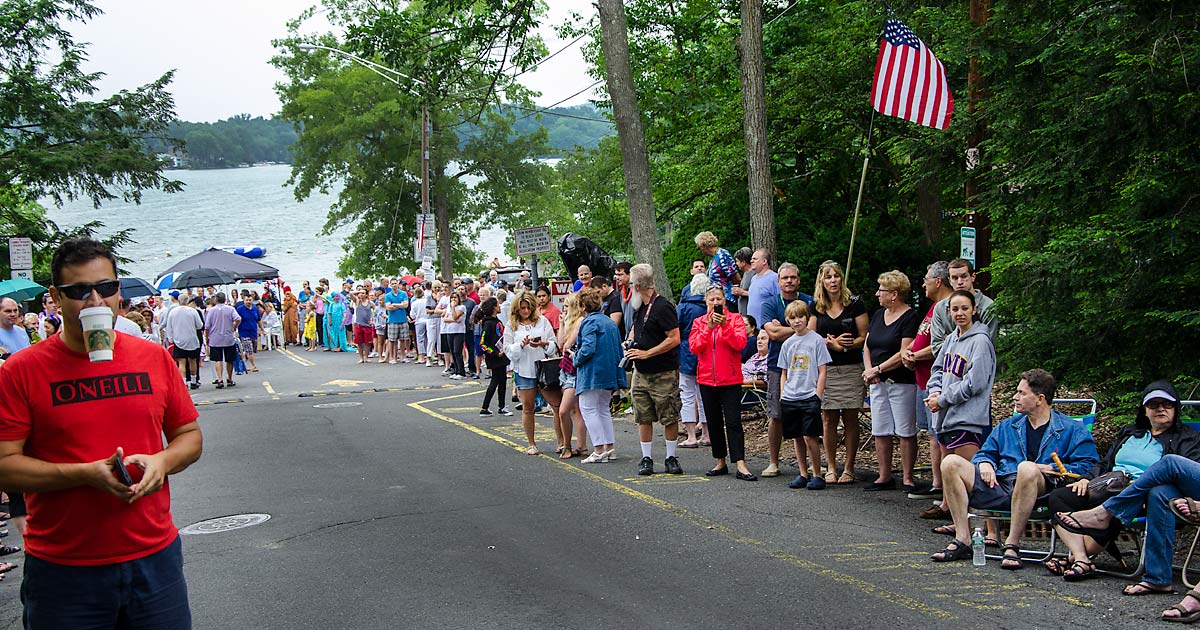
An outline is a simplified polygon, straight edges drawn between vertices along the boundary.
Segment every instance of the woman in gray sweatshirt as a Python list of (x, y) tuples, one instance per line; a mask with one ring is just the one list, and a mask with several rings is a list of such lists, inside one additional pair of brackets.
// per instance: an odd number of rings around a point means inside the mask
[(995, 375), (996, 359), (994, 347), (986, 325), (976, 320), (975, 295), (966, 291), (955, 291), (949, 299), (950, 314), (957, 328), (947, 337), (934, 361), (928, 386), (929, 395), (925, 403), (935, 415), (931, 429), (935, 431), (939, 444), (948, 451), (970, 458), (982, 444), (982, 434), (991, 424), (991, 394)]

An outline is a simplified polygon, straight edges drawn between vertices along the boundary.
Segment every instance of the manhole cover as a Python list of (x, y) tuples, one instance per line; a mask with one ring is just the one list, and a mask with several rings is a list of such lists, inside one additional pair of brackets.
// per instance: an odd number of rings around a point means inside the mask
[(332, 403), (325, 403), (313, 405), (314, 408), (324, 409), (331, 408), (335, 408), (359, 406), (363, 404), (360, 402), (336, 402)]
[(180, 533), (186, 535), (195, 535), (220, 533), (253, 526), (266, 522), (272, 517), (268, 514), (243, 514), (226, 516), (198, 522), (180, 529)]

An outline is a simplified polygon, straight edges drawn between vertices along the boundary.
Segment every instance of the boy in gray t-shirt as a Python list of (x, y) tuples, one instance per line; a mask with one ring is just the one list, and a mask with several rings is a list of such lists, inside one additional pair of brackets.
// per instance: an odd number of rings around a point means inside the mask
[[(788, 305), (784, 315), (795, 334), (785, 341), (780, 351), (777, 365), (781, 370), (781, 422), (783, 439), (792, 439), (800, 473), (789, 485), (790, 488), (822, 489), (826, 486), (822, 472), (819, 439), (823, 431), (821, 400), (825, 389), (827, 366), (832, 360), (822, 336), (808, 329), (809, 312), (805, 302), (798, 300)], [(811, 455), (813, 476), (807, 477), (809, 453)]]

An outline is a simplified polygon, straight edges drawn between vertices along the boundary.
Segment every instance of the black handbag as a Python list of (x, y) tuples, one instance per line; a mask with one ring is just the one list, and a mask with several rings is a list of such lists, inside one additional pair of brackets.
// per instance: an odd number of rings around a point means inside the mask
[(553, 357), (537, 361), (536, 374), (536, 382), (538, 387), (542, 389), (562, 389), (559, 363), (562, 357)]

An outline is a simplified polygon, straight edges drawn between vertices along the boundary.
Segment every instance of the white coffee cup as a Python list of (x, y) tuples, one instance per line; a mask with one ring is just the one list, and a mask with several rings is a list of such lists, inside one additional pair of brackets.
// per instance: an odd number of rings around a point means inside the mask
[(113, 312), (108, 306), (96, 306), (82, 309), (79, 314), (81, 322), (84, 344), (91, 362), (104, 362), (113, 360), (113, 348), (116, 336)]

